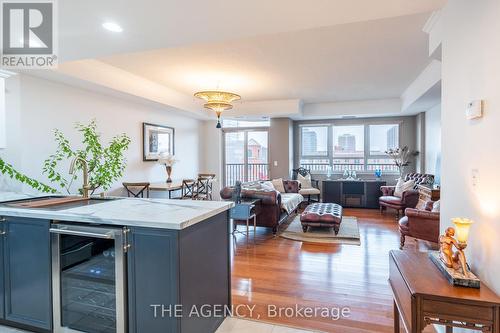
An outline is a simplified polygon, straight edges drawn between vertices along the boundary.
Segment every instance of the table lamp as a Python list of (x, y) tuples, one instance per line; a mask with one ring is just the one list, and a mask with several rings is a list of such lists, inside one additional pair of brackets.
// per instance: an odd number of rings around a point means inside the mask
[(469, 219), (465, 218), (453, 218), (452, 221), (455, 226), (456, 232), (456, 238), (462, 249), (466, 248), (469, 235), (469, 231), (471, 226), (473, 223), (473, 221)]

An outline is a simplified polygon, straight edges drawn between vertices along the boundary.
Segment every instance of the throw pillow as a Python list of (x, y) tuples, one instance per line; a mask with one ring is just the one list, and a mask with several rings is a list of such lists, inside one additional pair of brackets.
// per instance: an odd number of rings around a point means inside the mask
[(284, 186), (282, 177), (277, 179), (273, 179), (272, 181), (273, 187), (274, 185), (275, 190), (281, 193), (285, 193), (286, 192)]
[(405, 182), (403, 179), (399, 179), (397, 184), (396, 185), (394, 193), (394, 196), (398, 197), (402, 197), (403, 192), (410, 190), (414, 188), (415, 184), (414, 180), (409, 180)]
[(431, 211), (434, 212), (438, 212), (439, 214), (440, 210), (440, 200), (439, 200), (435, 202), (434, 201), (433, 207)]
[(311, 177), (310, 173), (309, 175), (308, 173), (305, 177), (300, 174), (297, 175), (297, 180), (298, 180), (300, 184), (302, 189), (305, 189), (312, 188)]
[(261, 183), (261, 188), (262, 190), (271, 191), (275, 191), (275, 188), (272, 182), (270, 181), (266, 181)]

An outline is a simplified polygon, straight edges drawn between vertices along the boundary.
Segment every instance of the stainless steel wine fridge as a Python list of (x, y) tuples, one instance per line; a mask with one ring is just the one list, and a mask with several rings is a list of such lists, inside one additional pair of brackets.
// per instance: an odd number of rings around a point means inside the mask
[(54, 332), (122, 333), (126, 332), (125, 314), (126, 310), (126, 257), (128, 228), (105, 227), (66, 223), (53, 223), (50, 228), (52, 248), (53, 314)]

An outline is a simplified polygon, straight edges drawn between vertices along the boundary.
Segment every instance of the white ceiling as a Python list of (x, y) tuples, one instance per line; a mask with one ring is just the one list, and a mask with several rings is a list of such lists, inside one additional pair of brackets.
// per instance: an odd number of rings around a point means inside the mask
[[(36, 74), (68, 83), (71, 78), (191, 112), (196, 116), (205, 116), (200, 103), (191, 96), (197, 90), (218, 88), (236, 92), (243, 96), (242, 107), (235, 106), (235, 112), (260, 109), (267, 111), (279, 105), (285, 106), (282, 114), (296, 114), (302, 104), (376, 100), (400, 98), (401, 94), (429, 62), (427, 46), (427, 37), (422, 28), (431, 11), (441, 7), (447, 0), (317, 0), (313, 1), (285, 0), (232, 1), (228, 0), (126, 0), (88, 1), (67, 0), (59, 2), (59, 70), (49, 76), (41, 72)], [(124, 28), (123, 33), (114, 33), (103, 30), (101, 23), (112, 20)]]
[[(447, 0), (317, 0), (311, 1), (297, 0), (141, 0), (66, 0), (58, 2), (60, 60), (64, 61), (96, 57), (106, 55), (211, 42), (217, 42), (255, 36), (323, 27), (342, 24), (428, 12), (441, 7)], [(113, 21), (121, 25), (124, 30), (122, 34), (114, 34), (103, 30), (101, 24), (105, 21)]]
[(337, 25), (329, 27), (255, 37), (235, 41), (156, 50), (139, 53), (112, 56), (101, 60), (108, 64), (189, 95), (200, 90), (217, 88), (234, 91), (243, 96), (244, 101), (253, 101), (283, 99), (301, 99), (306, 103), (390, 98), (399, 97), (404, 90), (429, 62), (426, 35), (421, 29), (427, 18), (427, 13), (380, 20)]

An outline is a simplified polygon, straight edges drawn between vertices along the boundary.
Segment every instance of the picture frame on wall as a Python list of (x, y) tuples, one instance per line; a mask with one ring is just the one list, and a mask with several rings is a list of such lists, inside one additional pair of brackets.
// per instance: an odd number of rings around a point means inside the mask
[(175, 155), (175, 129), (171, 127), (160, 125), (147, 123), (143, 123), (143, 161), (157, 161), (160, 155), (164, 154)]

